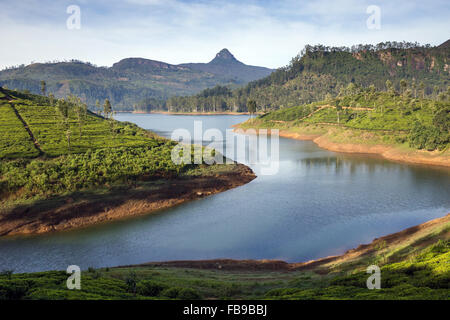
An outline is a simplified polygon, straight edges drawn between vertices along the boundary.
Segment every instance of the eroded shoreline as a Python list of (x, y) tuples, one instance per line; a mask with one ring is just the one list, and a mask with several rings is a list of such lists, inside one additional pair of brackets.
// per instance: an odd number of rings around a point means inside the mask
[(157, 262), (151, 262), (135, 265), (119, 266), (115, 268), (146, 267), (161, 267), (184, 268), (216, 270), (243, 271), (296, 271), (313, 270), (316, 272), (331, 273), (335, 268), (344, 269), (347, 267), (353, 268), (362, 267), (367, 267), (363, 262), (375, 253), (380, 254), (383, 250), (388, 251), (395, 247), (400, 248), (409, 246), (416, 249), (419, 249), (438, 239), (450, 239), (450, 212), (448, 214), (440, 218), (434, 219), (398, 232), (376, 238), (370, 244), (362, 244), (355, 248), (351, 249), (340, 255), (330, 256), (304, 262), (297, 262), (291, 263), (281, 260), (248, 260), (226, 259), (198, 260), (184, 260)]
[(119, 189), (103, 195), (90, 195), (70, 196), (50, 200), (46, 200), (26, 206), (20, 206), (0, 215), (0, 236), (25, 235), (39, 234), (90, 226), (95, 224), (134, 217), (173, 207), (182, 203), (218, 193), (243, 185), (251, 181), (256, 177), (252, 170), (243, 164), (235, 164), (232, 169), (220, 174), (179, 178), (156, 181), (148, 187), (140, 187), (132, 189)]
[[(420, 150), (403, 150), (394, 146), (379, 144), (373, 144), (373, 145), (357, 143), (344, 143), (332, 141), (328, 132), (324, 134), (302, 134), (294, 131), (283, 129), (279, 129), (279, 137), (307, 141), (312, 141), (317, 144), (320, 148), (335, 152), (359, 154), (365, 154), (378, 155), (388, 160), (405, 163), (438, 166), (450, 168), (450, 157), (447, 155), (443, 155), (436, 151), (432, 152)], [(247, 130), (237, 125), (233, 127), (235, 132), (240, 129)], [(256, 131), (262, 128), (255, 128)]]

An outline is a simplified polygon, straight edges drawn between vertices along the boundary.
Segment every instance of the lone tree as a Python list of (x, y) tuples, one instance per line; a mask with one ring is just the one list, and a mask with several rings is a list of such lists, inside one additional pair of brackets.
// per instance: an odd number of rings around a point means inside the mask
[(106, 119), (107, 117), (107, 120), (112, 110), (111, 104), (109, 100), (110, 99), (105, 99), (103, 106), (103, 111)]
[(54, 106), (55, 102), (55, 97), (51, 92), (48, 97), (49, 98), (49, 102), (51, 106)]
[(56, 106), (56, 110), (59, 114), (61, 117), (62, 124), (65, 125), (65, 124), (68, 120), (69, 112), (69, 110), (67, 102), (63, 99), (58, 99)]
[(68, 152), (70, 152), (71, 136), (71, 131), (72, 130), (68, 129), (66, 131), (66, 137), (68, 145)]
[(341, 105), (340, 104), (340, 100), (338, 99), (335, 100), (335, 105), (337, 113), (337, 116), (338, 124), (340, 124), (340, 113), (342, 110), (343, 109)]
[(41, 85), (41, 91), (42, 95), (44, 95), (45, 97), (46, 93), (46, 82), (43, 80), (42, 79), (40, 83)]
[(407, 84), (408, 85), (406, 80), (405, 79), (401, 79), (400, 82), (401, 94), (404, 94), (407, 88)]
[(71, 134), (69, 120), (69, 103), (63, 99), (59, 99), (56, 104), (56, 109), (57, 113), (59, 113), (61, 121), (61, 124), (66, 134), (67, 141), (68, 145), (68, 152), (70, 152), (70, 140)]
[(247, 101), (247, 109), (250, 114), (251, 117), (255, 111), (256, 111), (257, 107), (256, 101), (251, 99)]
[(436, 84), (433, 88), (433, 97), (436, 101), (437, 100), (439, 92), (439, 88)]
[(393, 85), (391, 81), (390, 80), (386, 80), (386, 88), (388, 92), (393, 93)]
[(105, 99), (104, 106), (103, 104), (103, 109), (105, 116), (105, 117), (108, 121), (110, 125), (111, 131), (111, 133), (114, 133), (114, 123), (112, 107), (110, 102), (109, 99)]
[(423, 81), (421, 81), (419, 85), (419, 89), (422, 94), (422, 98), (425, 99), (425, 85)]
[(68, 100), (72, 103), (74, 111), (77, 117), (77, 120), (79, 128), (79, 136), (81, 139), (82, 135), (82, 129), (87, 113), (87, 105), (84, 103), (82, 101), (79, 97), (73, 96), (69, 96), (70, 100)]
[(414, 95), (414, 99), (418, 98), (417, 97), (417, 86), (416, 81), (413, 77), (412, 83), (411, 81), (411, 85), (412, 91)]

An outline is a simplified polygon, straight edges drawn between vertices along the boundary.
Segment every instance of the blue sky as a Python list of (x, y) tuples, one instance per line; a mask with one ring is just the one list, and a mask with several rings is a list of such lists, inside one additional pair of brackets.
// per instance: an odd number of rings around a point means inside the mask
[[(415, 41), (437, 45), (448, 39), (450, 34), (450, 0), (413, 1), (335, 0), (302, 1), (298, 0), (275, 1), (267, 0), (213, 1), (197, 0), (73, 0), (69, 1), (31, 0), (10, 1), (0, 0), (0, 29), (5, 37), (0, 52), (0, 67), (56, 60), (78, 59), (107, 67), (125, 57), (143, 57), (175, 64), (186, 62), (208, 62), (221, 48), (227, 48), (240, 60), (246, 63), (274, 68), (286, 65), (306, 44), (347, 45), (362, 43), (377, 43), (383, 41)], [(66, 10), (69, 5), (79, 5), (81, 12), (81, 29), (69, 31), (66, 26), (67, 15)], [(369, 16), (366, 12), (368, 5), (378, 5), (381, 10), (381, 28), (377, 30), (367, 29), (366, 22)]]

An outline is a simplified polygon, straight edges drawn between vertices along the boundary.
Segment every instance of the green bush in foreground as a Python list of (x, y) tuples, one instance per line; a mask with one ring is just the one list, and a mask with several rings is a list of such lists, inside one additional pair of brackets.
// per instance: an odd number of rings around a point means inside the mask
[(165, 288), (164, 286), (160, 284), (150, 280), (146, 280), (138, 282), (136, 287), (136, 291), (139, 295), (146, 296), (155, 297), (160, 295), (160, 294)]

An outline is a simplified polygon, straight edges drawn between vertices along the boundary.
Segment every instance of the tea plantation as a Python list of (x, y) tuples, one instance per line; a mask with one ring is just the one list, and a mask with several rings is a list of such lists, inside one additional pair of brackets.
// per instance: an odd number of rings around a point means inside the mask
[[(131, 123), (120, 122), (94, 114), (86, 109), (81, 113), (76, 103), (61, 100), (56, 102), (50, 98), (0, 88), (0, 199), (4, 208), (18, 201), (35, 197), (46, 198), (63, 193), (127, 183), (141, 179), (175, 176), (181, 171), (191, 167), (183, 164), (175, 165), (171, 160), (171, 150), (177, 143), (162, 138)], [(61, 110), (61, 105), (66, 106), (66, 111)]]

